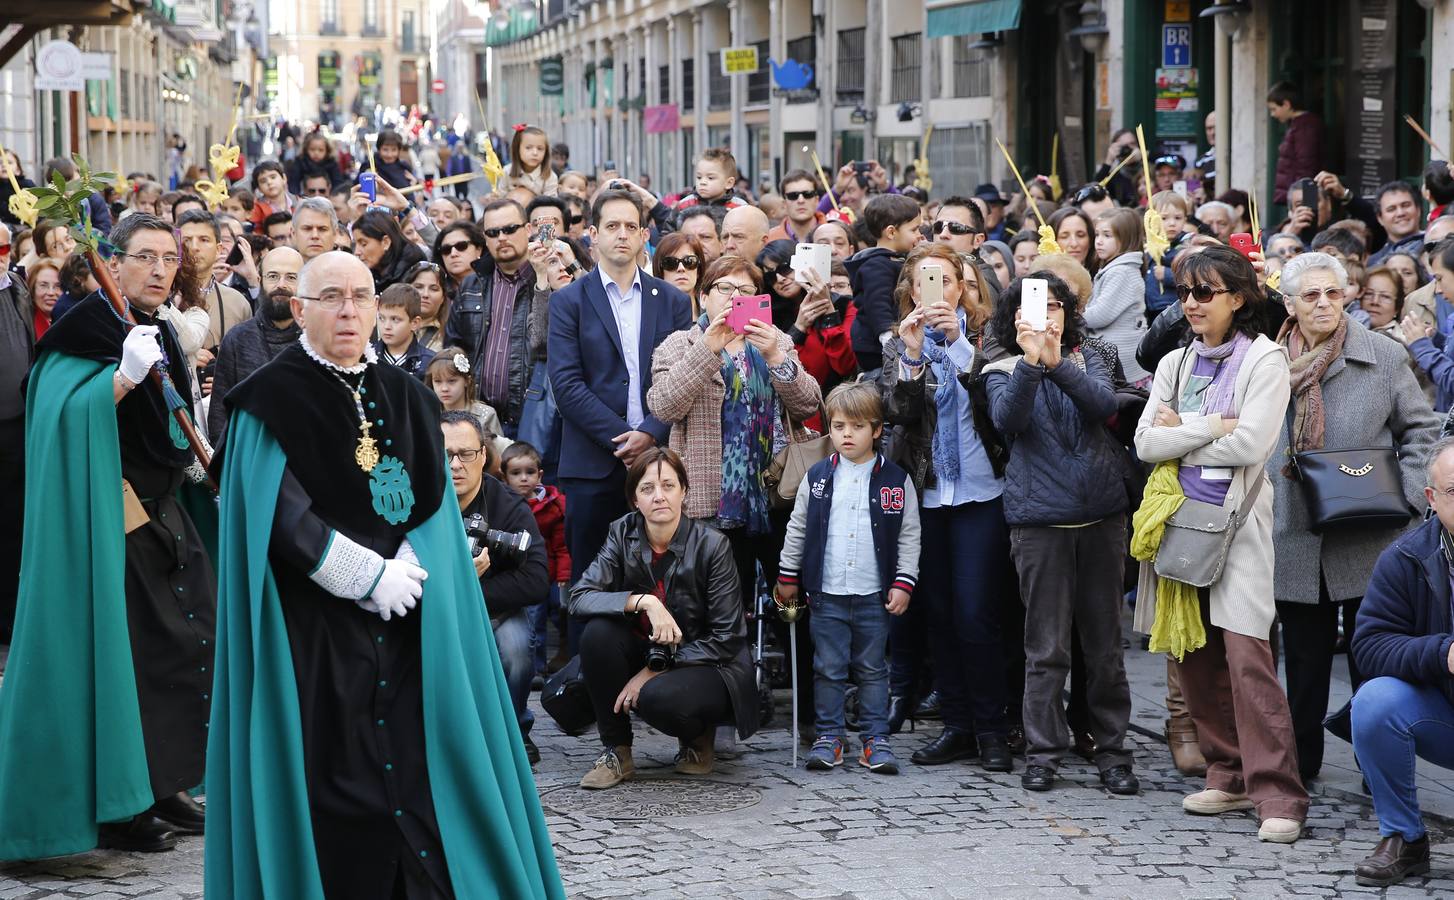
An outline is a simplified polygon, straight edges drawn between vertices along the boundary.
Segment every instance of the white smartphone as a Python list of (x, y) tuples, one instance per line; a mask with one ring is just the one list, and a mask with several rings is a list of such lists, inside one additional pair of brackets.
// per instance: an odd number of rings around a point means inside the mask
[(1021, 320), (1030, 323), (1035, 331), (1042, 332), (1046, 330), (1048, 314), (1047, 295), (1047, 282), (1043, 279), (1027, 278), (1022, 281), (1021, 304)]
[(1173, 182), (1173, 191), (1184, 199), (1189, 199), (1188, 181), (1184, 180), (1178, 180)]
[(943, 302), (943, 270), (941, 266), (935, 265), (926, 265), (919, 268), (918, 281), (921, 307)]
[(811, 268), (825, 285), (831, 281), (831, 248), (827, 245), (798, 243), (790, 264), (794, 271), (794, 278), (799, 284), (808, 285), (806, 273)]

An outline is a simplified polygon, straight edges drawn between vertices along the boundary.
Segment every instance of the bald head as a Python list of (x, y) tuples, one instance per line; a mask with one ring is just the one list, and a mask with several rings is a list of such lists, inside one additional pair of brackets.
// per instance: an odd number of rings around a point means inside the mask
[(316, 297), (321, 289), (327, 285), (337, 285), (358, 283), (362, 285), (362, 279), (357, 276), (360, 271), (368, 276), (368, 283), (372, 285), (373, 277), (366, 264), (353, 254), (335, 250), (324, 253), (308, 261), (302, 268), (299, 284), (299, 296)]
[(734, 255), (753, 261), (766, 244), (766, 237), (771, 226), (766, 214), (755, 206), (741, 206), (728, 212), (723, 222), (721, 234), (724, 255)]
[(1454, 234), (1454, 215), (1439, 216), (1431, 222), (1425, 232), (1425, 242), (1426, 246)]
[(342, 367), (354, 366), (361, 360), (372, 337), (377, 316), (374, 279), (367, 266), (357, 257), (341, 251), (329, 251), (310, 260), (302, 268), (297, 296), (291, 301), (295, 319), (301, 323), (309, 345), (322, 358)]

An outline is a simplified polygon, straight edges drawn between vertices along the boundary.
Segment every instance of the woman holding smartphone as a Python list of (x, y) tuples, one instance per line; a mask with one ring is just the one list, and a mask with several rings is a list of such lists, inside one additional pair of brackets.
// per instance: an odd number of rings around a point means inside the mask
[[(1001, 641), (1000, 617), (1009, 567), (1009, 545), (1002, 500), (1005, 451), (989, 424), (987, 408), (973, 402), (967, 386), (988, 355), (983, 330), (991, 315), (978, 267), (964, 266), (961, 256), (943, 243), (924, 243), (915, 248), (904, 262), (895, 291), (901, 316), (897, 337), (886, 343), (879, 385), (884, 392), (887, 424), (903, 427), (901, 460), (923, 498), (924, 561), (920, 592), (927, 600), (930, 645), (945, 726), (941, 736), (911, 756), (916, 765), (942, 764), (977, 755), (987, 771), (1011, 771), (1012, 761), (1006, 734), (1006, 682)], [(901, 648), (912, 644), (914, 635), (895, 630), (895, 669), (902, 670)], [(908, 689), (902, 680), (891, 677), (891, 691)]]

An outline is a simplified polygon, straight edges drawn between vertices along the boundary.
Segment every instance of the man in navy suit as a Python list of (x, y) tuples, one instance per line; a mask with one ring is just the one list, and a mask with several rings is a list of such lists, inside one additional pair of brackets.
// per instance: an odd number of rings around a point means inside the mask
[(624, 492), (627, 469), (644, 450), (668, 441), (670, 425), (649, 414), (644, 400), (650, 385), (653, 350), (671, 333), (690, 327), (690, 301), (679, 289), (642, 271), (638, 265), (647, 236), (647, 211), (636, 194), (625, 189), (600, 191), (593, 204), (590, 237), (598, 255), (599, 268), (553, 294), (549, 306), (548, 369), (562, 423), (558, 483), (568, 499), (566, 534), (576, 579), (582, 574), (598, 554), (610, 523), (629, 511)]

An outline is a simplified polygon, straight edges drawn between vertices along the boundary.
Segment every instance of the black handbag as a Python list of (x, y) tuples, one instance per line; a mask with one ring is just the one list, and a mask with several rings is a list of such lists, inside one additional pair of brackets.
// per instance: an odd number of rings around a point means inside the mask
[(1405, 527), (1413, 515), (1404, 495), (1399, 458), (1393, 447), (1379, 447), (1291, 452), (1294, 442), (1292, 427), (1293, 405), (1290, 401), (1286, 422), (1288, 443), (1294, 478), (1299, 482), (1309, 515), (1309, 530), (1314, 533), (1353, 527), (1372, 529)]
[(577, 654), (565, 666), (547, 679), (541, 692), (541, 703), (543, 708), (567, 735), (577, 736), (587, 731), (595, 722), (595, 713), (581, 670), (581, 660)]

